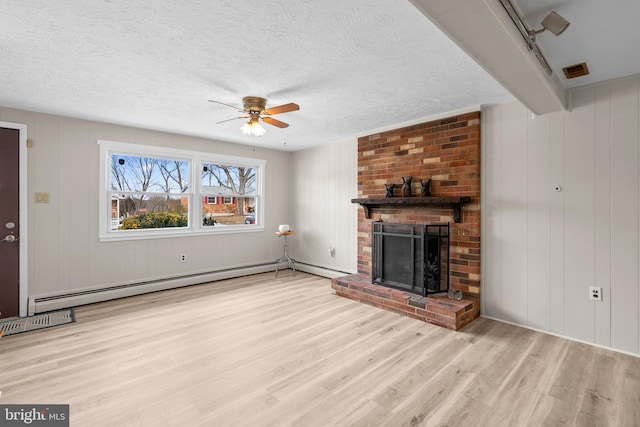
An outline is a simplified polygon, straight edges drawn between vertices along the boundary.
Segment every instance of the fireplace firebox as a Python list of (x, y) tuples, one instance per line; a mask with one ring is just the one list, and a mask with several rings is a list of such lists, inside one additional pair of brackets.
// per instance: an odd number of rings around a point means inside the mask
[(424, 224), (403, 224), (375, 222), (372, 225), (372, 282), (379, 285), (404, 290), (424, 296), (449, 291), (449, 224), (428, 225)]

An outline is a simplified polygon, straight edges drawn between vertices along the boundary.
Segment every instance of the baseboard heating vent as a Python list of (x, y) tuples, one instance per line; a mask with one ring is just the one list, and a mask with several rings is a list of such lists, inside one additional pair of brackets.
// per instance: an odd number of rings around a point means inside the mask
[(275, 266), (272, 262), (248, 266), (184, 275), (168, 278), (138, 282), (82, 291), (72, 292), (56, 295), (30, 298), (28, 310), (29, 315), (55, 310), (83, 305), (153, 292), (238, 277), (267, 272), (275, 270)]
[(354, 274), (357, 272), (349, 271), (339, 270), (329, 267), (307, 263), (302, 261), (296, 260), (296, 270), (332, 279), (334, 278), (341, 277), (347, 275)]

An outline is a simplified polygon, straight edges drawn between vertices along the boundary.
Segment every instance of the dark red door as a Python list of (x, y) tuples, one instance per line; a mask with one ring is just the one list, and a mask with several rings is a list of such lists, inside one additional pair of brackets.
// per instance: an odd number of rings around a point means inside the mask
[(14, 129), (0, 128), (0, 318), (19, 316), (19, 172), (19, 130)]

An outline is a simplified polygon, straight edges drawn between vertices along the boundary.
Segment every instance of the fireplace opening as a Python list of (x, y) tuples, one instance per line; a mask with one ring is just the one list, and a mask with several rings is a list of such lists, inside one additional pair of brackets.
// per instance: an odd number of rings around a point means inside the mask
[(426, 225), (414, 224), (401, 224), (374, 222), (372, 226), (372, 278), (373, 283), (393, 288), (404, 290), (424, 296), (449, 291), (449, 224)]

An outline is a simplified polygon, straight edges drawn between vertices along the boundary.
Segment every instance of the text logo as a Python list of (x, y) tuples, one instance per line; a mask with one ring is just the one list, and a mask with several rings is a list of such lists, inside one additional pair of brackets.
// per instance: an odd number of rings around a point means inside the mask
[(69, 427), (69, 405), (37, 405), (26, 404), (22, 405), (0, 405), (0, 426), (24, 426), (47, 427)]

